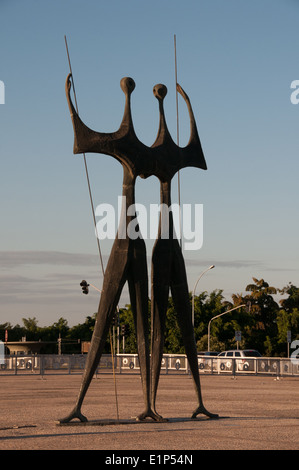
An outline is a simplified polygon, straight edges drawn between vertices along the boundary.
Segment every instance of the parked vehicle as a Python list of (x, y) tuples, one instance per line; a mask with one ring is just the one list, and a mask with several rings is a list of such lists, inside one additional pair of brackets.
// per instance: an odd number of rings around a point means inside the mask
[(218, 365), (221, 370), (231, 370), (233, 366), (233, 360), (235, 360), (235, 369), (239, 371), (243, 371), (254, 370), (254, 360), (249, 358), (257, 358), (262, 356), (257, 350), (251, 349), (246, 349), (244, 350), (230, 350), (222, 352), (217, 356), (221, 359), (220, 360)]
[(200, 356), (205, 356), (209, 357), (213, 356), (217, 356), (219, 355), (219, 351), (201, 351), (197, 353), (199, 357)]
[(198, 365), (199, 369), (211, 369), (213, 363), (213, 367), (214, 371), (216, 369), (215, 364), (217, 364), (217, 360), (213, 362), (212, 359), (213, 357), (217, 357), (219, 354), (219, 352), (215, 351), (200, 351), (202, 352), (198, 352)]

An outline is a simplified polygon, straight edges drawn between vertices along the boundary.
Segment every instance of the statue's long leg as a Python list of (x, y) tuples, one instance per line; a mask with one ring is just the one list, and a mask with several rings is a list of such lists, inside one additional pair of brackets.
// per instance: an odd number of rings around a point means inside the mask
[(146, 254), (145, 244), (143, 240), (139, 238), (131, 242), (132, 246), (132, 258), (128, 270), (128, 280), (130, 296), (131, 306), (133, 312), (137, 341), (137, 345), (141, 376), (145, 408), (144, 412), (137, 416), (137, 420), (143, 420), (148, 417), (155, 419), (154, 413), (151, 411), (150, 400), (150, 366), (149, 343), (148, 310), (148, 280)]
[(169, 293), (170, 275), (170, 266), (171, 254), (169, 248), (169, 240), (164, 240), (158, 239), (155, 244), (152, 255), (152, 283), (151, 306), (151, 405), (157, 420), (164, 420), (156, 411), (155, 405), (163, 353), (164, 339), (165, 324)]
[(179, 324), (190, 368), (194, 383), (198, 401), (198, 406), (191, 416), (194, 418), (201, 413), (211, 418), (218, 418), (218, 415), (208, 412), (204, 407), (202, 398), (199, 371), (198, 370), (197, 349), (194, 334), (194, 328), (192, 322), (192, 313), (190, 303), (186, 273), (184, 260), (178, 243), (175, 239), (173, 242), (173, 255), (171, 275), (171, 290), (175, 308), (177, 312)]
[(114, 243), (104, 277), (103, 287), (100, 300), (98, 313), (89, 351), (79, 393), (76, 404), (72, 412), (66, 417), (60, 420), (61, 423), (66, 423), (77, 417), (80, 421), (87, 421), (86, 417), (82, 415), (81, 408), (83, 401), (89, 386), (100, 360), (105, 344), (111, 322), (114, 314), (125, 282), (127, 278), (128, 256), (128, 240), (122, 240), (116, 239)]

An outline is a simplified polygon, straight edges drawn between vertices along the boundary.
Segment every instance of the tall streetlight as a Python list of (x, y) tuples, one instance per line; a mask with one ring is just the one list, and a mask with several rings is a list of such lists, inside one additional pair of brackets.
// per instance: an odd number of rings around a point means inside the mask
[(198, 278), (194, 286), (192, 294), (192, 323), (194, 327), (194, 301), (195, 291), (198, 283), (202, 276), (208, 271), (214, 268), (215, 266), (216, 265), (211, 265), (211, 266), (202, 272)]
[(221, 316), (231, 312), (232, 311), (238, 309), (242, 307), (247, 307), (249, 311), (250, 309), (250, 302), (246, 303), (248, 304), (243, 304), (233, 308), (215, 316), (209, 321), (208, 328), (208, 351), (210, 351), (210, 325), (212, 321), (213, 320)]

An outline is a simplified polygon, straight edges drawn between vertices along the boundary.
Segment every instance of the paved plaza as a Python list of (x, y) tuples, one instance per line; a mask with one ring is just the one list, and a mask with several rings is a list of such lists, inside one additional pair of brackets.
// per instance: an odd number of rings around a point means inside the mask
[(176, 451), (197, 450), (297, 450), (299, 446), (299, 378), (255, 377), (201, 376), (202, 389), (205, 405), (208, 410), (219, 414), (220, 419), (212, 420), (201, 417), (196, 420), (190, 420), (192, 412), (196, 406), (196, 402), (192, 379), (187, 375), (161, 375), (158, 393), (157, 410), (162, 416), (170, 420), (165, 423), (148, 422), (144, 423), (135, 422), (133, 418), (143, 410), (143, 401), (140, 376), (120, 374), (116, 376), (117, 402), (116, 406), (114, 381), (112, 374), (101, 374), (94, 378), (83, 404), (82, 411), (92, 422), (88, 425), (58, 425), (57, 420), (68, 414), (74, 405), (81, 381), (81, 375), (47, 375), (43, 377), (32, 374), (24, 376), (0, 376), (1, 388), (0, 413), (0, 450), (107, 450), (115, 451), (144, 450)]

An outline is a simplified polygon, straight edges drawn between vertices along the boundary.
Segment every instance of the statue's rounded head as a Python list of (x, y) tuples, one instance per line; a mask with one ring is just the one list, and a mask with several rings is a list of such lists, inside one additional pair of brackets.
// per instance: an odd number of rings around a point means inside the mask
[(167, 93), (167, 87), (165, 85), (161, 84), (158, 84), (154, 86), (153, 91), (155, 97), (159, 100), (163, 100), (165, 97)]
[(135, 87), (135, 83), (133, 79), (129, 77), (125, 77), (121, 79), (120, 84), (120, 85), (122, 89), (125, 94), (131, 94), (133, 91)]

